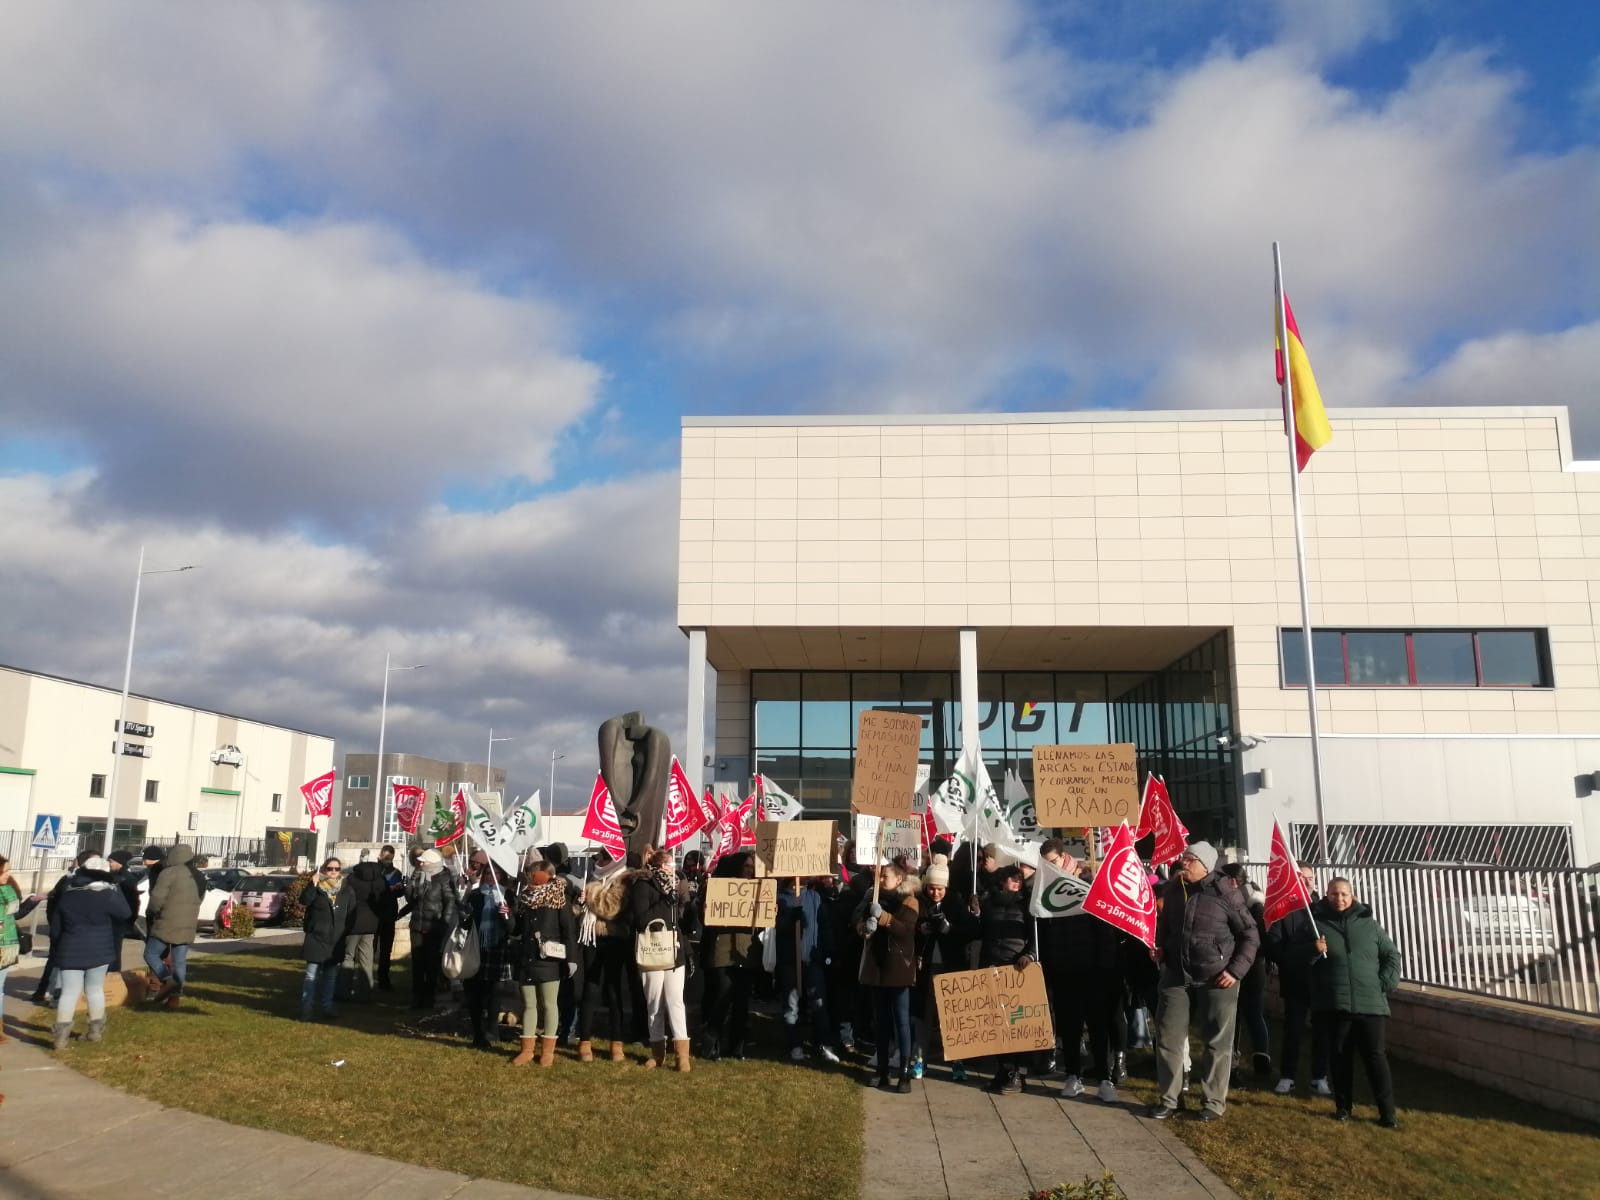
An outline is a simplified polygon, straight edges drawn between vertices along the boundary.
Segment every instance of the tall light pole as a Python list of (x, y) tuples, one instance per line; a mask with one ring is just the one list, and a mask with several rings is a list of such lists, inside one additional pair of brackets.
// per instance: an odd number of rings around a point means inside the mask
[(492, 772), (492, 752), (494, 743), (514, 740), (512, 736), (495, 737), (491, 726), (489, 731), (488, 746), (486, 756), (486, 772), (485, 791), (493, 791)]
[(389, 675), (396, 671), (412, 671), (425, 668), (426, 664), (404, 665), (391, 665), (391, 654), (386, 651), (380, 715), (380, 727), (377, 758), (373, 782), (380, 819), (380, 831), (385, 840), (389, 840), (390, 813), (387, 793), (383, 786), (384, 774), (384, 746), (386, 727), (386, 712)]
[(549, 789), (549, 795), (550, 815), (552, 822), (555, 815), (554, 809), (555, 765), (556, 761), (565, 758), (565, 755), (552, 750), (551, 755)]
[(125, 663), (125, 669), (115, 739), (113, 745), (113, 761), (109, 781), (107, 807), (107, 824), (101, 852), (108, 857), (113, 852), (113, 838), (121, 757), (131, 679), (131, 672), (142, 578), (147, 574), (178, 573), (195, 569), (194, 563), (177, 568), (146, 570), (144, 566), (145, 547), (141, 545), (139, 554)]

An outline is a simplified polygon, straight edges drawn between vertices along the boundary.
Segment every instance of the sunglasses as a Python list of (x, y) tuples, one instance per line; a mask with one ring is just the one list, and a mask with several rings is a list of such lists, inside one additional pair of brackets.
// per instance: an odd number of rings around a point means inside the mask
[(323, 869), (324, 873), (332, 874), (337, 873), (342, 873), (342, 867), (325, 867)]

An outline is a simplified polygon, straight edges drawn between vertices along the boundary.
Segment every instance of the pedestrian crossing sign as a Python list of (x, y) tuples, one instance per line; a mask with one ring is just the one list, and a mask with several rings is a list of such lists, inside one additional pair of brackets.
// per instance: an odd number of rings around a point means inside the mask
[(32, 849), (37, 850), (56, 850), (60, 841), (60, 828), (62, 818), (58, 815), (38, 814), (35, 819), (32, 841)]

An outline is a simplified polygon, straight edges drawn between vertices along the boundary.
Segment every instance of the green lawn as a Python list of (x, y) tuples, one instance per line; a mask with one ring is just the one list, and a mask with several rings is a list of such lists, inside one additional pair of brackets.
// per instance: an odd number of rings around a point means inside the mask
[[(460, 1037), (407, 1032), (408, 979), (402, 969), (391, 1000), (371, 1006), (345, 1006), (337, 1023), (304, 1024), (295, 1019), (302, 964), (293, 948), (191, 959), (189, 992), (179, 1011), (115, 1010), (103, 1043), (73, 1042), (63, 1059), (89, 1076), (178, 1108), (426, 1166), (610, 1200), (667, 1200), (745, 1195), (761, 1180), (792, 1197), (853, 1198), (859, 1191), (863, 1124), (862, 1085), (845, 1074), (770, 1061), (696, 1063), (691, 1074), (642, 1069), (637, 1046), (626, 1064), (581, 1063), (565, 1048), (552, 1069), (508, 1067), (510, 1053), (473, 1052)], [(47, 1034), (49, 1015), (38, 1009), (31, 1027)]]
[[(1224, 1121), (1204, 1125), (1182, 1113), (1166, 1124), (1245, 1200), (1464, 1200), (1486, 1196), (1504, 1200), (1596, 1200), (1600, 1195), (1600, 1128), (1432, 1070), (1392, 1059), (1402, 1128), (1393, 1132), (1379, 1127), (1358, 1067), (1357, 1119), (1342, 1125), (1332, 1120), (1333, 1100), (1278, 1096), (1263, 1088), (1233, 1089)], [(1155, 1099), (1153, 1059), (1148, 1053), (1134, 1055), (1134, 1069), (1145, 1078), (1131, 1079), (1122, 1094), (1150, 1103)], [(1191, 1112), (1199, 1103), (1197, 1084), (1186, 1102)]]

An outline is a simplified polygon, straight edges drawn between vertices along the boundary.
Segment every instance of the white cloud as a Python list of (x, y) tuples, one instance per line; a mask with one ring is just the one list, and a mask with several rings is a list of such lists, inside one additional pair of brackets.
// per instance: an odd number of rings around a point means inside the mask
[(194, 223), (169, 212), (138, 212), (103, 221), (81, 220), (40, 240), (12, 238), (0, 274), (0, 292), (26, 298), (0, 330), (0, 350), (9, 365), (0, 403), (16, 427), (72, 434), (92, 452), (101, 500), (255, 526), (297, 517), (345, 528), (429, 502), (445, 480), (504, 472), (545, 479), (556, 439), (594, 400), (601, 373), (568, 349), (569, 336), (560, 312), (531, 298), (495, 295), (462, 273), (430, 267), (400, 238), (367, 224), (316, 224), (276, 227), (245, 221)]

